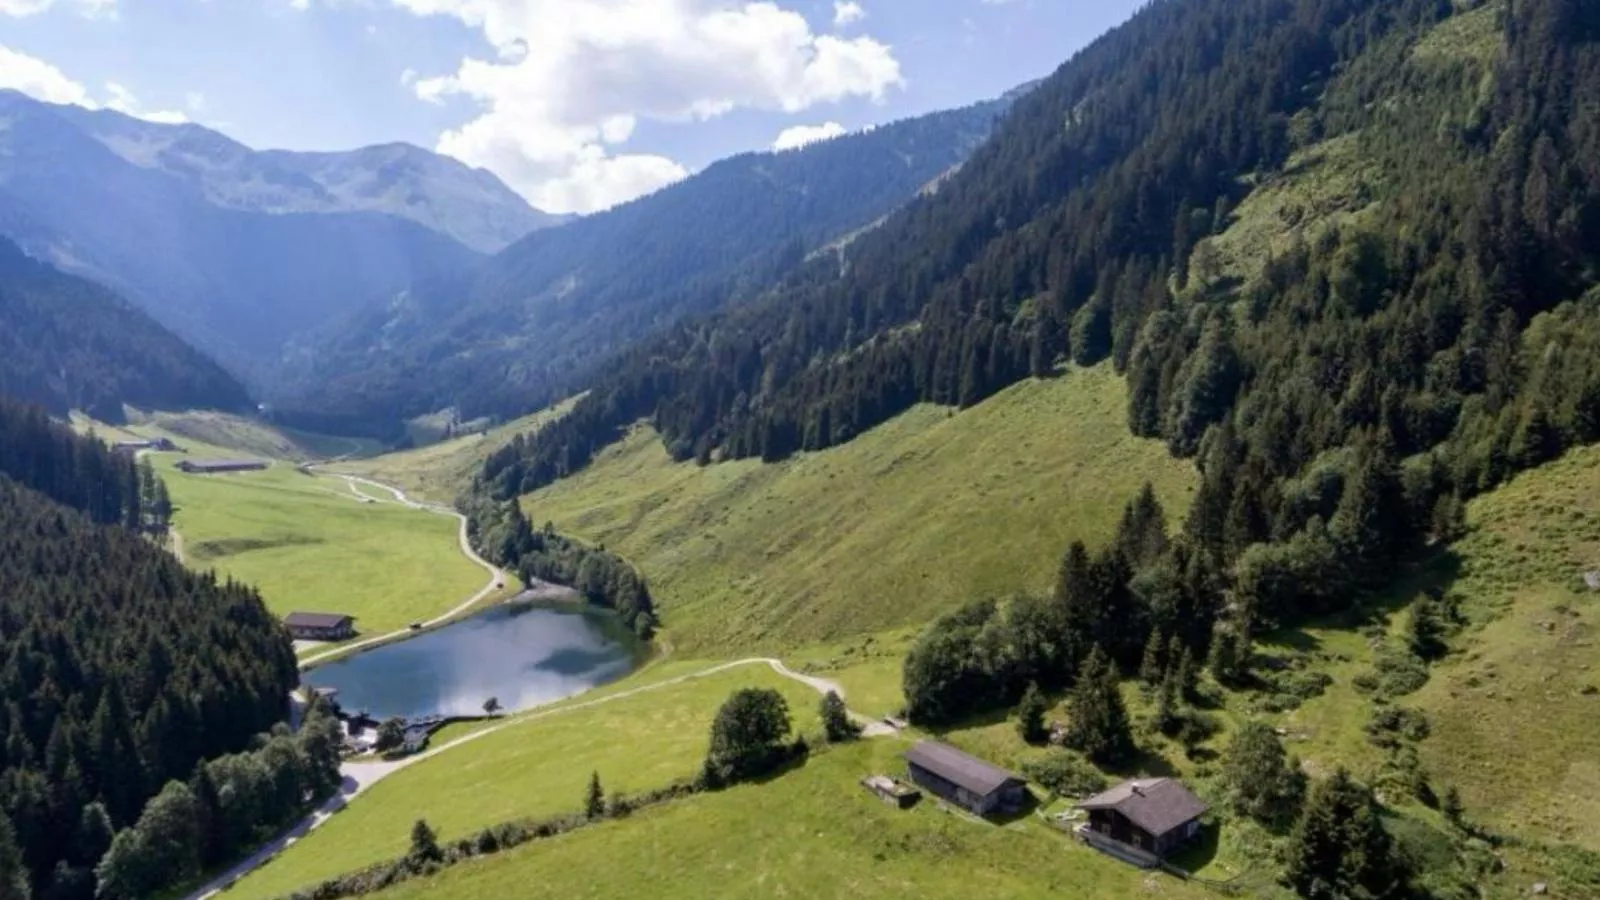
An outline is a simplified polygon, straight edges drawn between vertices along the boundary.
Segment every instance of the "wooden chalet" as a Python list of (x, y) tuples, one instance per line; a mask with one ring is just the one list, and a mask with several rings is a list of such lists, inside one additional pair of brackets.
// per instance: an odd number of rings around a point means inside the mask
[(1125, 781), (1109, 790), (1080, 802), (1076, 807), (1089, 814), (1084, 837), (1092, 844), (1103, 845), (1106, 839), (1141, 852), (1133, 856), (1146, 855), (1160, 859), (1187, 843), (1199, 833), (1201, 817), (1209, 807), (1177, 780), (1169, 778), (1152, 778)]

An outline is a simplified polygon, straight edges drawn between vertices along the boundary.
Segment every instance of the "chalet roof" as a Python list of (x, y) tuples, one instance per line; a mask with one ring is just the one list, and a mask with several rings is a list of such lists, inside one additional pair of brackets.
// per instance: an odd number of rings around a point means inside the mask
[(1160, 836), (1202, 815), (1210, 808), (1177, 780), (1169, 778), (1129, 780), (1078, 804), (1078, 808), (1086, 810), (1113, 809), (1153, 836)]
[(336, 628), (354, 620), (352, 616), (341, 614), (294, 612), (285, 617), (284, 624), (291, 628), (300, 628), (319, 629)]
[(1008, 783), (1023, 781), (1018, 776), (943, 743), (922, 740), (904, 755), (907, 761), (977, 795), (988, 795)]

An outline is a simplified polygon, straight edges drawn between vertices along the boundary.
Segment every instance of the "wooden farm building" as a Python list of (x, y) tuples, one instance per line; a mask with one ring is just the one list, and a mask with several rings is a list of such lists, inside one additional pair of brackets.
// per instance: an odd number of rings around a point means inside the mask
[(934, 794), (979, 815), (1019, 810), (1027, 799), (1025, 781), (1016, 775), (943, 743), (923, 740), (905, 754), (911, 781)]
[(175, 468), (190, 474), (214, 474), (268, 469), (269, 465), (266, 461), (247, 459), (196, 459), (177, 462)]
[(1152, 778), (1126, 781), (1076, 805), (1089, 814), (1085, 838), (1095, 845), (1107, 839), (1157, 858), (1163, 858), (1195, 837), (1200, 831), (1199, 819), (1209, 807), (1178, 781), (1170, 778)]
[(284, 624), (294, 638), (300, 640), (345, 640), (355, 635), (354, 617), (341, 614), (294, 612), (285, 617)]

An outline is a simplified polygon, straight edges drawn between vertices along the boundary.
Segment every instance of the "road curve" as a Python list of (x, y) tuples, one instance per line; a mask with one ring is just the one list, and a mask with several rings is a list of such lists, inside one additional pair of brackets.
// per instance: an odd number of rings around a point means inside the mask
[[(359, 795), (389, 775), (491, 734), (523, 724), (644, 694), (748, 665), (766, 665), (779, 675), (805, 685), (822, 694), (834, 692), (844, 696), (841, 686), (832, 680), (796, 673), (776, 658), (757, 657), (733, 661), (594, 699), (511, 716), (500, 723), (461, 737), (419, 754), (392, 761), (374, 762), (347, 762), (341, 766), (342, 781), (340, 791), (290, 829), (205, 885), (186, 895), (184, 900), (205, 900), (218, 894), (320, 826)], [(868, 726), (864, 732), (868, 736), (895, 733), (885, 725)], [(865, 717), (852, 713), (852, 718), (859, 722), (867, 722)]]
[[(507, 579), (506, 573), (479, 555), (471, 545), (466, 516), (448, 507), (416, 501), (407, 496), (403, 490), (377, 481), (350, 475), (334, 475), (348, 482), (353, 492), (357, 483), (374, 487), (392, 494), (397, 502), (411, 508), (454, 517), (459, 522), (458, 539), (462, 554), (489, 573), (489, 579), (483, 588), (459, 605), (436, 617), (422, 622), (422, 629), (431, 628), (454, 619), (472, 608), (499, 588)], [(343, 645), (305, 657), (298, 662), (302, 668), (379, 644), (405, 637), (413, 633), (413, 629), (406, 628)]]

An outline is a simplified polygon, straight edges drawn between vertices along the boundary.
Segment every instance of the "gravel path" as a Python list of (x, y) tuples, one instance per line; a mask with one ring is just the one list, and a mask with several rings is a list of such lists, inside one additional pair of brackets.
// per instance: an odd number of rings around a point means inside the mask
[[(398, 488), (368, 479), (349, 475), (336, 475), (346, 482), (353, 494), (375, 500), (356, 488), (358, 484), (369, 486), (391, 494), (395, 501), (411, 508), (453, 517), (459, 522), (458, 540), (461, 553), (486, 571), (490, 577), (483, 588), (457, 606), (438, 616), (421, 623), (424, 630), (452, 620), (469, 610), (504, 585), (508, 575), (475, 552), (469, 541), (467, 517), (448, 507), (414, 501)], [(410, 635), (415, 629), (406, 628), (343, 645), (303, 658), (300, 662), (301, 668), (366, 648)]]
[[(748, 665), (766, 665), (779, 675), (799, 682), (822, 694), (832, 691), (844, 696), (841, 685), (831, 680), (794, 672), (779, 659), (759, 657), (724, 663), (702, 670), (593, 699), (512, 716), (495, 725), (453, 740), (423, 753), (391, 761), (347, 762), (341, 766), (342, 781), (340, 790), (299, 823), (225, 872), (186, 896), (184, 900), (205, 900), (218, 894), (320, 826), (359, 795), (389, 775), (494, 733), (523, 724), (660, 690)], [(852, 712), (852, 718), (866, 726), (863, 733), (867, 737), (896, 733), (892, 728)]]

